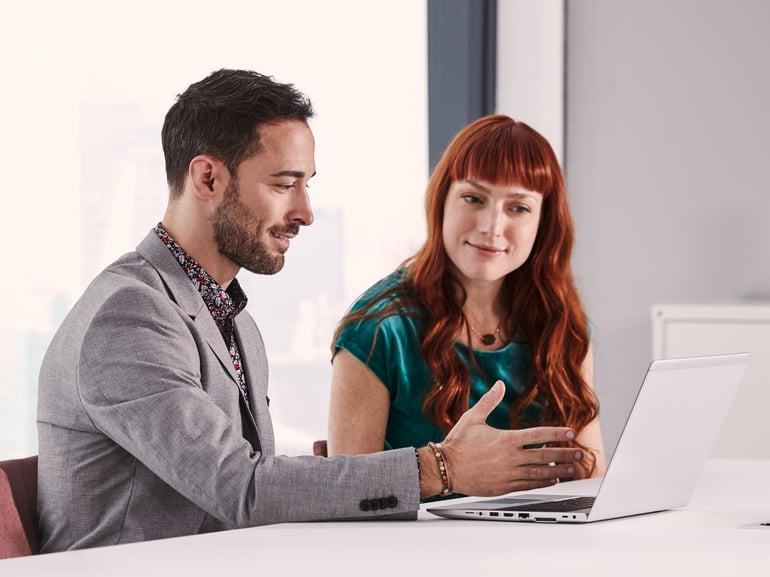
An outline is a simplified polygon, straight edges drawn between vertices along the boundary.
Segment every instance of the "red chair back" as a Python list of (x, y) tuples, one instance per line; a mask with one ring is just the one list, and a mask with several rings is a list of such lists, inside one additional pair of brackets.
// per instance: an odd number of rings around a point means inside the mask
[(38, 459), (36, 455), (24, 458), (0, 461), (0, 559), (39, 553), (40, 545), (37, 511), (37, 469)]

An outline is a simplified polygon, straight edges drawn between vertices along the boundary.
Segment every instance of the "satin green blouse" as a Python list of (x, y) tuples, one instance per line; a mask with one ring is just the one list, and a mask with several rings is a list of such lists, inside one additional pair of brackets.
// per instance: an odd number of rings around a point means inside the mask
[[(429, 441), (440, 442), (445, 434), (423, 414), (422, 407), (425, 396), (435, 381), (420, 353), (420, 345), (425, 323), (422, 319), (406, 315), (395, 315), (384, 318), (360, 321), (347, 326), (334, 344), (336, 350), (345, 349), (369, 367), (389, 391), (391, 403), (386, 430), (385, 449), (423, 446)], [(531, 351), (527, 344), (510, 342), (503, 348), (494, 351), (476, 350), (472, 351), (481, 370), (472, 367), (467, 345), (455, 340), (454, 348), (456, 353), (471, 369), (470, 406), (474, 405), (496, 380), (501, 379), (507, 387), (504, 399), (492, 412), (486, 422), (491, 426), (503, 429), (510, 428), (509, 412), (512, 404), (525, 388), (530, 378)], [(401, 271), (396, 271), (372, 286), (350, 307), (354, 310), (375, 299), (389, 288), (403, 282)], [(538, 422), (542, 408), (536, 403), (532, 403), (522, 416), (530, 422)]]

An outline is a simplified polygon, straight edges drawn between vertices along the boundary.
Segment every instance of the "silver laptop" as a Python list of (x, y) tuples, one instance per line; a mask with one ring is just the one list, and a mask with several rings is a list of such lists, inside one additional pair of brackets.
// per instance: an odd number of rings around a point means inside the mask
[(565, 482), (545, 489), (513, 493), (509, 496), (484, 500), (460, 499), (454, 504), (432, 506), (426, 510), (441, 517), (471, 520), (562, 523), (583, 523), (665, 510), (685, 506), (690, 499), (732, 401), (748, 365), (749, 352), (725, 355), (659, 360), (652, 361), (649, 367), (604, 477)]

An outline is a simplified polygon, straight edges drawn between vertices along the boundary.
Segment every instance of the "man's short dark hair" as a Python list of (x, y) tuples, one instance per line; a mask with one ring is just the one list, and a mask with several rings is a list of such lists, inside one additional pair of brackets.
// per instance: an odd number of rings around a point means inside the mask
[(172, 197), (180, 196), (190, 161), (197, 155), (208, 154), (223, 162), (233, 175), (241, 162), (259, 150), (259, 125), (286, 120), (307, 120), (314, 115), (310, 100), (290, 84), (277, 83), (273, 78), (252, 71), (221, 69), (198, 82), (192, 84), (179, 96), (166, 115), (162, 130), (162, 143), (165, 159), (167, 180)]

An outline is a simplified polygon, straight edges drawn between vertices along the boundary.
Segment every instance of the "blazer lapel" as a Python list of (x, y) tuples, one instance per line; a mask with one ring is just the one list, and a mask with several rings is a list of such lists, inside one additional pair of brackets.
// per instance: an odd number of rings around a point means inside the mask
[[(155, 267), (167, 288), (170, 297), (194, 321), (196, 329), (204, 338), (224, 370), (238, 389), (242, 411), (258, 438), (249, 440), (256, 441), (253, 448), (274, 454), (274, 439), (272, 425), (266, 400), (267, 378), (267, 362), (262, 341), (252, 319), (243, 311), (236, 317), (235, 328), (242, 354), (247, 383), (250, 390), (250, 402), (248, 406), (240, 389), (232, 360), (222, 335), (194, 285), (184, 273), (180, 265), (152, 229), (136, 250)], [(249, 319), (245, 323), (239, 319), (244, 316)], [(246, 357), (253, 354), (259, 358), (253, 359)], [(253, 327), (245, 330), (241, 327)]]
[(229, 376), (237, 386), (237, 378), (233, 364), (223, 338), (198, 291), (168, 249), (158, 237), (153, 229), (137, 247), (138, 252), (156, 268), (168, 290), (169, 295), (179, 307), (193, 319), (196, 327), (218, 359)]
[(270, 455), (275, 454), (274, 433), (268, 402), (267, 392), (268, 386), (268, 364), (263, 341), (257, 327), (250, 315), (244, 310), (235, 319), (235, 332), (242, 351), (242, 358), (250, 395), (250, 410), (254, 417), (262, 449), (265, 454)]

